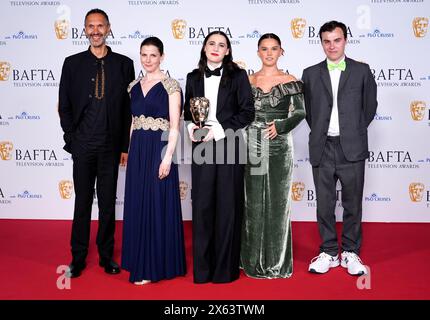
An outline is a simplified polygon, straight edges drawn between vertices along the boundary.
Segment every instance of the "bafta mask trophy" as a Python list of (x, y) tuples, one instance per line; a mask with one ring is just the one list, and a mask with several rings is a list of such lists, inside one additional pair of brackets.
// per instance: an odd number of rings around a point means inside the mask
[(208, 118), (209, 108), (210, 104), (208, 99), (204, 97), (196, 97), (190, 99), (190, 109), (194, 122), (199, 125), (200, 129), (194, 130), (194, 136), (196, 140), (201, 141), (208, 132), (208, 129), (203, 127)]
[(70, 23), (68, 20), (56, 20), (54, 23), (55, 30), (57, 39), (62, 40), (66, 39), (68, 38)]

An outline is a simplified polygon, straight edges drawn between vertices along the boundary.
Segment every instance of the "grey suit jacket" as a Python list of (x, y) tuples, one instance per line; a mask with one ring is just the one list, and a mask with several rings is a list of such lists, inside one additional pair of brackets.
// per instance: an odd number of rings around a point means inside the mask
[[(346, 57), (346, 70), (342, 72), (339, 83), (337, 100), (338, 106), (340, 134), (340, 142), (347, 161), (357, 161), (366, 159), (369, 155), (368, 146), (367, 128), (375, 116), (377, 107), (377, 88), (376, 83), (368, 65)], [(309, 148), (310, 162), (312, 166), (319, 166), (326, 141), (333, 102), (331, 83), (326, 60), (315, 65), (307, 68), (303, 72), (304, 91), (306, 115), (306, 120), (311, 130), (309, 137)]]

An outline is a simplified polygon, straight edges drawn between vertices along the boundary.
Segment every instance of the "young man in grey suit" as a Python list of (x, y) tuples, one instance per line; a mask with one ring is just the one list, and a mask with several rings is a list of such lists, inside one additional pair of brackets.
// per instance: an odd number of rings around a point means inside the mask
[[(311, 130), (309, 137), (309, 150), (317, 199), (317, 218), (321, 239), (320, 254), (310, 262), (309, 271), (313, 273), (326, 273), (331, 268), (341, 265), (348, 270), (348, 274), (357, 275), (367, 274), (366, 268), (359, 257), (362, 235), (361, 223), (365, 160), (369, 156), (367, 129), (375, 115), (377, 106), (377, 86), (368, 65), (345, 57), (345, 48), (347, 41), (347, 30), (345, 24), (335, 21), (326, 22), (320, 29), (319, 36), (327, 59), (304, 70), (302, 78), (304, 83), (306, 118)], [(339, 179), (342, 187), (343, 224), (341, 262), (337, 255), (339, 251), (335, 224), (336, 184)]]

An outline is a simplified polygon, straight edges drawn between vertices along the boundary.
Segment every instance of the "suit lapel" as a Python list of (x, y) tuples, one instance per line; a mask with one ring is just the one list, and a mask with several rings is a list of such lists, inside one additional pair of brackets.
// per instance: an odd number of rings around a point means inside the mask
[(345, 71), (341, 72), (338, 89), (338, 95), (342, 90), (345, 85), (345, 84), (351, 73), (351, 67), (352, 69), (351, 63), (351, 59), (349, 59), (345, 57), (346, 67)]
[(217, 110), (216, 115), (218, 116), (220, 113), (225, 104), (225, 101), (228, 95), (230, 88), (230, 81), (228, 81), (223, 85), (222, 83), (224, 79), (222, 77), (221, 79), (218, 92), (217, 101)]
[(205, 92), (204, 91), (204, 78), (200, 76), (200, 73), (197, 73), (195, 80), (195, 90), (194, 97), (204, 97)]
[(333, 99), (333, 94), (330, 77), (327, 67), (327, 63), (325, 59), (324, 61), (320, 63), (320, 75), (322, 82), (328, 93), (331, 98)]
[[(83, 79), (87, 79), (96, 78), (96, 70), (97, 70), (94, 64), (95, 63), (95, 59), (91, 52), (90, 53), (89, 49), (85, 57), (86, 61), (85, 66), (89, 66), (84, 69), (79, 69), (82, 73), (82, 77)], [(79, 125), (83, 117), (84, 111), (88, 106), (89, 105), (88, 100), (88, 96), (86, 95), (84, 96), (83, 97), (83, 101), (79, 104), (78, 108), (78, 113), (79, 115), (77, 124)], [(90, 94), (95, 94), (94, 90), (95, 86)], [(110, 91), (106, 91), (107, 87), (105, 87), (105, 94)], [(106, 81), (106, 85), (110, 82)], [(110, 79), (106, 77), (105, 77), (105, 79)], [(108, 99), (105, 100), (108, 101)]]

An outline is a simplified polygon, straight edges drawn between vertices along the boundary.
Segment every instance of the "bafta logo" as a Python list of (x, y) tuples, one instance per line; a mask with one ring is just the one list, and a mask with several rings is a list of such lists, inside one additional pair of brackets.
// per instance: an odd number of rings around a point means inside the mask
[(61, 19), (63, 20), (56, 20), (54, 24), (55, 30), (56, 35), (57, 39), (62, 40), (67, 39), (70, 27), (70, 22), (67, 20)]
[(185, 36), (186, 32), (186, 28), (187, 24), (185, 20), (181, 19), (176, 19), (172, 21), (171, 26), (172, 32), (175, 39), (183, 39)]
[(13, 145), (12, 142), (6, 141), (1, 141), (0, 144), (0, 158), (3, 160), (11, 160), (12, 156)]
[(412, 118), (412, 119), (416, 121), (420, 121), (424, 119), (426, 108), (426, 103), (423, 101), (412, 101), (410, 105), (410, 110)]
[(291, 30), (293, 37), (293, 38), (297, 39), (302, 38), (305, 32), (306, 22), (306, 20), (302, 18), (295, 18), (291, 20)]
[(425, 36), (427, 32), (429, 21), (429, 19), (425, 17), (415, 17), (413, 20), (412, 24), (415, 37), (420, 38), (425, 37)]
[(235, 61), (236, 64), (242, 69), (246, 70), (246, 63), (243, 61)]
[(184, 181), (180, 181), (179, 184), (180, 198), (181, 200), (185, 200), (187, 196), (188, 187), (188, 183), (187, 183)]
[(302, 182), (293, 182), (292, 187), (292, 199), (295, 201), (300, 201), (303, 199), (305, 188), (305, 184)]
[(424, 192), (424, 184), (420, 183), (410, 183), (409, 188), (409, 195), (412, 202), (419, 202), (422, 200)]
[(0, 61), (0, 81), (7, 81), (9, 78), (11, 66), (10, 63), (4, 61)]
[(59, 189), (60, 195), (62, 199), (69, 199), (72, 197), (73, 191), (73, 182), (69, 180), (61, 180), (59, 183)]

